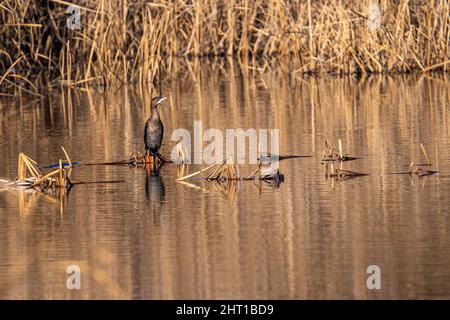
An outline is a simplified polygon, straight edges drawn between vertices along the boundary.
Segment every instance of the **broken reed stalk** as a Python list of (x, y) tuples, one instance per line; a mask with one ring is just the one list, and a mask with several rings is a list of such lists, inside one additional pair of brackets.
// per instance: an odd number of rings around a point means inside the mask
[(69, 165), (69, 168), (72, 168), (73, 166), (72, 162), (71, 162), (70, 158), (67, 153), (65, 149), (63, 148), (65, 147), (61, 147), (66, 157), (66, 159)]
[(63, 160), (59, 159), (59, 186), (63, 186), (65, 184), (63, 178), (63, 168), (62, 161)]
[[(281, 181), (283, 180), (283, 176), (278, 169), (272, 169), (272, 167), (263, 167), (258, 164), (258, 168), (249, 175), (245, 176), (241, 176), (239, 166), (234, 163), (231, 157), (226, 161), (219, 161), (205, 168), (188, 175), (181, 177), (177, 178), (176, 181), (182, 181), (195, 176), (201, 173), (212, 169), (212, 171), (202, 179), (210, 181), (226, 181), (249, 180), (253, 180), (257, 178), (264, 181), (268, 180)], [(258, 177), (256, 176), (258, 173)]]
[(33, 177), (35, 177), (35, 178), (40, 175), (40, 172), (38, 168), (32, 163), (31, 164), (30, 158), (26, 157), (28, 156), (24, 156), (22, 157), (26, 165)]
[(209, 178), (216, 176), (216, 175), (219, 171), (220, 170), (221, 170), (225, 163), (226, 162), (222, 162), (211, 174), (206, 177)]
[(182, 181), (197, 175), (208, 170), (213, 167), (221, 163), (223, 163), (223, 161), (219, 161), (205, 168), (193, 173), (183, 177), (176, 179), (176, 181)]
[(325, 148), (324, 155), (322, 161), (326, 162), (331, 161), (331, 162), (336, 161), (344, 162), (345, 161), (350, 161), (354, 160), (361, 159), (360, 157), (348, 156), (343, 154), (343, 146), (342, 141), (343, 140), (339, 139), (339, 154), (334, 151), (334, 147), (326, 140), (325, 141)]
[(72, 185), (69, 176), (63, 166), (61, 158), (59, 161), (59, 168), (47, 174), (41, 178), (38, 178), (31, 186), (35, 188), (38, 187), (42, 187), (43, 191), (49, 187), (67, 188)]
[(32, 187), (35, 187), (39, 185), (47, 179), (58, 174), (59, 174), (60, 170), (61, 169), (57, 169), (45, 175), (37, 180), (32, 185)]
[[(357, 157), (352, 157), (344, 155), (343, 151), (343, 147), (342, 140), (340, 139), (338, 140), (339, 148), (339, 154), (335, 153), (332, 145), (325, 139), (325, 146), (326, 148), (324, 152), (324, 157), (322, 161), (326, 162), (326, 177), (330, 177), (335, 178), (339, 180), (344, 180), (362, 176), (369, 175), (367, 174), (343, 169), (344, 162), (347, 161), (361, 159)], [(335, 170), (334, 165), (335, 160), (339, 162), (340, 168)], [(330, 172), (327, 171), (330, 169)]]
[[(414, 174), (420, 176), (424, 176), (433, 175), (439, 172), (431, 169), (432, 165), (430, 161), (427, 153), (422, 143), (420, 143), (420, 147), (423, 154), (426, 160), (426, 164), (416, 164), (415, 166), (414, 162), (411, 162), (409, 169), (407, 173), (411, 175)], [(426, 169), (422, 167), (427, 167)]]
[[(70, 177), (70, 170), (68, 174), (64, 168), (62, 159), (59, 159), (58, 165), (58, 169), (51, 172), (43, 176), (37, 165), (38, 163), (23, 153), (20, 153), (18, 157), (18, 175), (15, 181), (11, 182), (10, 185), (23, 186), (37, 188), (43, 191), (51, 187), (52, 189), (56, 187), (61, 188), (66, 188), (71, 186)], [(70, 162), (70, 158), (64, 148), (62, 148), (71, 169), (72, 163)], [(28, 171), (30, 176), (26, 175)]]
[(27, 169), (34, 178), (38, 177), (41, 174), (39, 170), (36, 165), (36, 162), (24, 154), (20, 152), (18, 159), (18, 180), (23, 180), (27, 178)]
[(425, 149), (422, 143), (420, 143), (420, 147), (424, 156), (426, 160), (428, 165), (431, 165), (429, 158)]
[(236, 171), (237, 171), (232, 158), (230, 155), (229, 162), (228, 160), (226, 165), (227, 171), (227, 176), (228, 180), (238, 180), (239, 178), (237, 175)]
[[(2, 91), (22, 89), (33, 94), (38, 94), (31, 77), (43, 72), (52, 79), (52, 83), (69, 87), (88, 84), (101, 85), (121, 85), (129, 83), (151, 84), (156, 78), (181, 72), (194, 73), (188, 61), (194, 57), (235, 57), (254, 72), (265, 72), (272, 61), (288, 60), (293, 74), (316, 73), (351, 74), (356, 73), (391, 73), (443, 71), (448, 73), (448, 40), (450, 36), (449, 19), (450, 1), (377, 1), (376, 8), (381, 19), (373, 24), (372, 1), (355, 2), (347, 0), (292, 1), (236, 0), (194, 1), (178, 1), (174, 4), (165, 0), (146, 1), (134, 0), (98, 1), (90, 0), (76, 1), (48, 0), (43, 7), (41, 1), (3, 0), (0, 9), (0, 36), (2, 60), (0, 64), (0, 87)], [(66, 10), (69, 5), (79, 8), (81, 13), (81, 28), (70, 30), (64, 22), (68, 19)], [(180, 64), (172, 62), (176, 56), (188, 60)]]
[(24, 161), (22, 157), (22, 154), (19, 154), (18, 163), (18, 179), (20, 180), (24, 180), (26, 177), (26, 166)]

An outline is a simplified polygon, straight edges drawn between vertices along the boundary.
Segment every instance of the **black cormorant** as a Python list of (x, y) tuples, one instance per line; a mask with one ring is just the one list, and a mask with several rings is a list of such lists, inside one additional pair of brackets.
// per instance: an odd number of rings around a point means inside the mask
[(164, 127), (159, 115), (157, 108), (161, 103), (167, 99), (166, 97), (157, 96), (151, 100), (151, 114), (150, 118), (146, 122), (144, 132), (144, 137), (146, 153), (146, 156), (150, 154), (153, 158), (153, 163), (156, 164), (156, 158), (159, 154), (159, 152), (162, 142), (164, 131)]

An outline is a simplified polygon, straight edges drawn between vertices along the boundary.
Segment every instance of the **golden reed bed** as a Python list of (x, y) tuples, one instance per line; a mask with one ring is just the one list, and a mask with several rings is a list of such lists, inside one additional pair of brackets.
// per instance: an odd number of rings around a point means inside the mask
[[(344, 74), (425, 72), (435, 70), (448, 71), (450, 31), (450, 0), (415, 1), (401, 0), (363, 0), (359, 1), (329, 0), (310, 1), (306, 0), (158, 0), (152, 1), (130, 0), (33, 0), (5, 0), (0, 3), (0, 92), (4, 93), (13, 88), (36, 92), (36, 75), (44, 73), (49, 84), (70, 86), (86, 84), (119, 85), (126, 83), (151, 83), (155, 80), (174, 75), (181, 69), (189, 70), (189, 66), (179, 62), (197, 57), (233, 57), (254, 72), (265, 72), (274, 60), (289, 64), (287, 70), (293, 74), (316, 73)], [(76, 3), (75, 9), (80, 11), (80, 28), (72, 30), (67, 27), (67, 19), (72, 15), (66, 11), (71, 3)]]

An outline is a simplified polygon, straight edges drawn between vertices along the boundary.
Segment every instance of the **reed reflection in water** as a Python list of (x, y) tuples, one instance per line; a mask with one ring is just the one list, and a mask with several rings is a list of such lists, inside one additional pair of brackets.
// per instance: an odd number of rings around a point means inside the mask
[[(408, 298), (450, 298), (450, 258), (448, 254), (450, 218), (449, 93), (447, 80), (439, 77), (377, 77), (358, 80), (350, 78), (294, 79), (280, 75), (251, 76), (232, 66), (222, 70), (213, 65), (196, 70), (196, 80), (176, 79), (164, 84), (163, 89), (170, 102), (160, 111), (166, 132), (161, 153), (168, 155), (174, 143), (170, 141), (170, 133), (177, 128), (193, 129), (194, 120), (202, 120), (205, 128), (279, 128), (281, 132), (281, 154), (312, 154), (313, 158), (282, 160), (280, 169), (286, 180), (279, 187), (251, 182), (223, 185), (191, 180), (181, 183), (174, 182), (179, 169), (172, 165), (164, 165), (157, 176), (148, 174), (145, 169), (122, 166), (80, 166), (74, 170), (73, 177), (80, 181), (121, 180), (125, 183), (79, 185), (61, 197), (5, 190), (0, 191), (0, 298), (79, 299), (124, 298), (129, 299), (229, 299)], [(142, 129), (149, 112), (147, 95), (134, 88), (125, 88), (119, 92), (73, 91), (70, 96), (53, 91), (44, 100), (34, 101), (24, 97), (15, 101), (2, 99), (0, 107), (0, 177), (14, 177), (18, 153), (23, 152), (44, 165), (54, 161), (63, 145), (74, 160), (97, 161), (126, 159), (133, 150), (143, 150)], [(320, 162), (326, 138), (335, 144), (340, 137), (347, 153), (364, 157), (345, 164), (347, 169), (370, 173), (367, 177), (338, 182), (325, 179), (325, 168)], [(421, 178), (386, 173), (407, 170), (411, 161), (422, 161), (419, 144), (423, 142), (439, 175)], [(66, 290), (66, 267), (72, 264), (79, 265), (82, 273), (81, 290)], [(379, 264), (382, 274), (382, 289), (370, 291), (366, 288), (367, 266)], [(198, 170), (199, 166), (189, 166), (182, 175)], [(242, 166), (242, 172), (252, 172), (253, 166)]]

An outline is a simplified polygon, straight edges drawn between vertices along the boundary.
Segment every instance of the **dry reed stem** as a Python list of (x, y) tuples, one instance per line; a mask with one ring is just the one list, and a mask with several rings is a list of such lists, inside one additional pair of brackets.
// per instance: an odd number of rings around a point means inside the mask
[[(155, 80), (181, 72), (189, 72), (195, 76), (197, 64), (174, 63), (175, 57), (185, 57), (188, 62), (195, 57), (216, 57), (233, 56), (238, 58), (239, 62), (253, 72), (265, 72), (270, 69), (270, 61), (289, 61), (288, 69), (296, 75), (309, 72), (341, 74), (379, 72), (392, 73), (413, 72), (448, 71), (450, 39), (450, 3), (446, 0), (428, 2), (420, 0), (391, 2), (387, 0), (354, 2), (345, 0), (289, 1), (210, 0), (206, 1), (158, 0), (150, 3), (140, 0), (95, 1), (91, 0), (70, 1), (56, 0), (4, 0), (0, 7), (0, 88), (2, 92), (21, 89), (36, 93), (33, 75), (43, 72), (53, 80), (59, 76), (60, 83), (75, 86), (85, 84), (114, 86), (132, 82), (151, 86)], [(69, 5), (79, 8), (81, 12), (81, 29), (69, 30), (66, 25), (67, 16), (66, 10)], [(369, 28), (371, 13), (368, 6), (376, 2), (381, 17), (376, 28)]]

